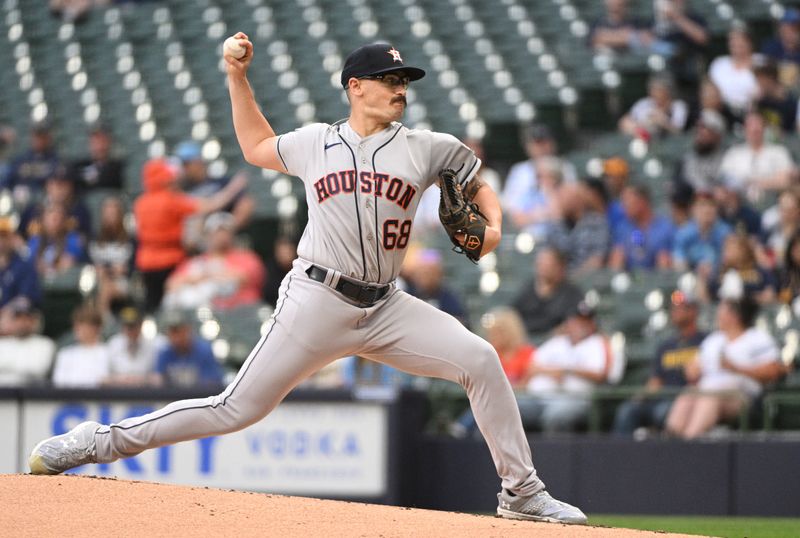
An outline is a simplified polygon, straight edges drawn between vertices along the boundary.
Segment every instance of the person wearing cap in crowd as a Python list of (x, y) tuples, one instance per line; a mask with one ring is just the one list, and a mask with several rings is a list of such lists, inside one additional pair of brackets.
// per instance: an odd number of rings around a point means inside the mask
[(194, 308), (210, 304), (216, 309), (230, 309), (259, 302), (265, 277), (265, 268), (259, 257), (253, 251), (235, 246), (235, 218), (231, 213), (219, 212), (210, 215), (206, 218), (204, 226), (205, 252), (190, 258), (181, 263), (169, 277), (166, 283), (166, 292), (163, 303), (166, 308)]
[(118, 319), (121, 327), (120, 331), (109, 338), (107, 345), (110, 355), (109, 376), (106, 380), (106, 385), (137, 386), (154, 385), (159, 383), (159, 377), (156, 371), (156, 362), (159, 350), (167, 343), (161, 334), (150, 339), (142, 334), (143, 312), (137, 307), (133, 305), (128, 305), (120, 309)]
[(603, 182), (597, 179), (584, 179), (576, 184), (562, 184), (557, 195), (561, 218), (550, 229), (546, 241), (565, 254), (568, 260), (568, 268), (571, 274), (585, 274), (604, 267), (610, 244), (610, 235), (605, 205), (607, 196)]
[(162, 314), (161, 325), (167, 336), (167, 344), (162, 347), (158, 353), (156, 364), (156, 371), (159, 376), (159, 382), (164, 385), (174, 387), (189, 388), (201, 386), (220, 386), (223, 381), (223, 373), (221, 367), (214, 357), (210, 343), (194, 334), (192, 326), (188, 313), (180, 310), (167, 310)]
[(795, 94), (780, 83), (777, 66), (771, 62), (762, 61), (756, 64), (754, 71), (759, 90), (758, 98), (754, 103), (754, 108), (760, 112), (764, 118), (766, 125), (772, 132), (773, 137), (778, 137), (782, 134), (790, 134), (798, 131), (798, 98)]
[(27, 254), (23, 255), (18, 249), (19, 239), (16, 234), (17, 224), (14, 216), (0, 216), (0, 308), (4, 307), (14, 298), (20, 296), (26, 297), (32, 301), (35, 306), (41, 303), (41, 291), (38, 273), (34, 264)]
[(246, 186), (246, 181), (242, 178), (234, 179), (224, 188), (209, 198), (194, 198), (179, 191), (177, 180), (179, 176), (178, 168), (172, 163), (164, 159), (153, 159), (144, 164), (142, 173), (144, 193), (137, 198), (134, 205), (134, 214), (136, 218), (138, 245), (136, 256), (136, 268), (141, 272), (145, 289), (145, 307), (147, 312), (154, 312), (160, 305), (164, 292), (164, 284), (171, 273), (187, 257), (182, 242), (184, 221), (189, 216), (199, 214), (208, 214), (219, 210), (229, 204)]
[(648, 82), (648, 95), (636, 101), (628, 112), (620, 119), (618, 124), (620, 131), (633, 137), (638, 137), (646, 140), (671, 134), (681, 132), (686, 124), (688, 113), (688, 107), (684, 101), (675, 97), (674, 83), (670, 77), (665, 75), (652, 75)]
[(713, 193), (709, 191), (699, 191), (695, 193), (691, 209), (692, 217), (690, 221), (679, 228), (675, 234), (673, 253), (672, 257), (674, 268), (679, 271), (692, 270), (707, 278), (717, 269), (721, 258), (722, 247), (726, 238), (733, 230), (719, 218)]
[(7, 387), (32, 385), (45, 382), (52, 366), (55, 349), (55, 344), (51, 339), (38, 333), (40, 325), (40, 315), (35, 306), (27, 297), (19, 296), (12, 300), (4, 309), (2, 322), (3, 336), (0, 336), (0, 386)]
[(703, 109), (695, 126), (692, 147), (688, 153), (683, 154), (676, 164), (672, 181), (689, 184), (695, 191), (705, 191), (713, 189), (719, 181), (719, 171), (724, 153), (722, 142), (726, 130), (725, 121), (721, 114), (711, 109)]
[(74, 231), (78, 233), (83, 241), (88, 241), (93, 235), (92, 221), (90, 212), (86, 204), (76, 193), (74, 179), (67, 174), (63, 167), (59, 167), (54, 174), (46, 179), (45, 183), (44, 196), (39, 200), (28, 205), (21, 213), (19, 227), (22, 235), (27, 239), (33, 236), (41, 234), (42, 230), (42, 217), (46, 206), (50, 204), (60, 204), (67, 210), (67, 225), (70, 231)]
[(608, 194), (607, 214), (610, 231), (613, 237), (617, 228), (625, 219), (625, 215), (621, 200), (622, 193), (624, 189), (628, 184), (630, 179), (630, 167), (627, 161), (623, 158), (619, 156), (614, 156), (603, 161), (603, 173), (602, 178)]
[(569, 182), (574, 181), (577, 176), (573, 165), (558, 158), (556, 143), (550, 130), (545, 124), (532, 124), (522, 128), (522, 142), (529, 159), (514, 164), (509, 170), (501, 197), (503, 208), (508, 211), (513, 220), (517, 220), (516, 214), (525, 214), (533, 204), (533, 200), (541, 195), (541, 187), (537, 167), (538, 161), (545, 157), (556, 159), (561, 171), (557, 173), (561, 180)]
[(529, 378), (524, 395), (517, 395), (523, 422), (527, 428), (539, 429), (545, 432), (562, 432), (573, 431), (586, 421), (591, 404), (591, 395), (594, 389), (608, 380), (613, 360), (609, 339), (600, 332), (596, 322), (594, 309), (582, 300), (568, 313), (563, 333), (552, 337), (543, 343), (537, 350), (527, 374)]
[(412, 295), (453, 316), (465, 325), (469, 326), (468, 313), (461, 300), (454, 292), (445, 285), (443, 277), (442, 257), (440, 251), (433, 249), (424, 249), (417, 254), (406, 291)]
[[(239, 181), (248, 179), (244, 170), (238, 172), (232, 177), (225, 176), (217, 177), (210, 177), (207, 163), (203, 156), (201, 145), (194, 141), (183, 141), (175, 148), (175, 156), (182, 162), (182, 188), (185, 193), (195, 198), (208, 199), (224, 189), (235, 177)], [(234, 215), (235, 231), (241, 231), (247, 226), (251, 219), (255, 208), (255, 200), (245, 191), (241, 191), (227, 204), (219, 209)], [(190, 218), (185, 224), (184, 239), (185, 244), (193, 250), (202, 243), (203, 225), (203, 218)]]
[(78, 190), (105, 189), (121, 190), (125, 188), (124, 169), (125, 164), (124, 160), (114, 155), (113, 150), (113, 136), (109, 129), (101, 125), (96, 125), (90, 130), (88, 144), (88, 155), (71, 163), (68, 170), (68, 174), (77, 184)]
[(733, 25), (728, 34), (728, 45), (729, 55), (720, 56), (714, 59), (709, 66), (708, 73), (710, 78), (719, 89), (725, 102), (732, 110), (736, 114), (740, 116), (744, 114), (758, 94), (758, 87), (753, 70), (757, 57), (754, 58), (752, 38), (746, 27), (739, 25)]
[(5, 176), (0, 183), (0, 188), (11, 190), (16, 201), (20, 203), (26, 203), (41, 190), (46, 179), (54, 174), (60, 165), (60, 160), (54, 145), (50, 127), (47, 123), (42, 122), (32, 125), (30, 133), (30, 147), (11, 161)]
[(558, 327), (581, 300), (583, 296), (582, 290), (567, 278), (566, 259), (563, 253), (550, 246), (537, 250), (533, 271), (533, 278), (524, 284), (511, 304), (522, 318), (529, 336), (542, 335)]
[(617, 228), (613, 240), (613, 246), (609, 260), (609, 265), (612, 269), (629, 271), (640, 269), (650, 270), (655, 269), (669, 269), (672, 265), (671, 255), (675, 230), (671, 220), (667, 217), (656, 213), (653, 207), (650, 191), (645, 185), (629, 184), (623, 192), (622, 200), (626, 218)]
[(686, 439), (694, 439), (706, 433), (721, 422), (735, 418), (761, 394), (765, 385), (780, 379), (786, 373), (777, 344), (769, 333), (754, 326), (759, 307), (754, 300), (746, 297), (739, 300), (723, 300), (717, 310), (717, 329), (702, 341), (697, 356), (685, 366), (685, 376), (691, 386), (684, 390), (676, 399), (670, 410), (666, 423), (667, 431), (672, 435)]
[(777, 26), (777, 35), (764, 43), (761, 50), (764, 55), (777, 63), (780, 83), (784, 86), (796, 91), (800, 90), (800, 10), (793, 8), (786, 8)]
[(699, 306), (695, 296), (676, 290), (670, 296), (670, 319), (672, 334), (659, 345), (652, 359), (650, 376), (643, 390), (633, 398), (623, 403), (616, 411), (612, 433), (620, 435), (632, 435), (638, 428), (650, 427), (662, 430), (674, 398), (672, 391), (686, 386), (685, 368), (697, 355), (700, 344), (707, 334), (698, 328)]
[(722, 181), (734, 183), (745, 191), (749, 199), (754, 202), (760, 201), (765, 192), (781, 191), (798, 178), (798, 170), (786, 146), (768, 142), (765, 136), (765, 119), (758, 111), (753, 110), (746, 115), (744, 127), (745, 142), (731, 147), (725, 152), (720, 167), (720, 176)]
[(52, 378), (53, 386), (60, 388), (96, 388), (101, 386), (107, 379), (110, 373), (110, 364), (111, 356), (108, 348), (103, 341), (101, 332), (103, 323), (100, 311), (93, 304), (86, 303), (79, 306), (73, 311), (72, 320), (75, 343), (61, 348), (57, 353)]

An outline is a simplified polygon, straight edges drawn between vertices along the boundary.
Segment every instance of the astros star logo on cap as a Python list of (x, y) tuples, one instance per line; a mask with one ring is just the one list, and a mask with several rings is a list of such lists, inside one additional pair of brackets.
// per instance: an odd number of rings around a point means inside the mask
[(399, 51), (392, 47), (391, 49), (386, 52), (391, 55), (393, 59), (393, 62), (398, 62), (402, 63), (403, 61), (400, 55)]

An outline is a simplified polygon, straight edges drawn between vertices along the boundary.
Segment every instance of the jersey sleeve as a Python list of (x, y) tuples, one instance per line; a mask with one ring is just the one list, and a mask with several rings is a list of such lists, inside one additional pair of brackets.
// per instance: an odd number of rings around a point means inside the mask
[(430, 156), (428, 176), (431, 182), (435, 181), (440, 171), (447, 168), (454, 170), (462, 186), (471, 180), (481, 166), (481, 162), (474, 152), (452, 135), (441, 133), (431, 132)]
[[(279, 157), (284, 167), (290, 175), (304, 178), (306, 167), (311, 157), (317, 149), (315, 146), (319, 144), (322, 139), (321, 132), (325, 125), (321, 124), (312, 124), (297, 129), (291, 132), (280, 135), (277, 142), (276, 147)], [(321, 146), (318, 150), (322, 151)]]

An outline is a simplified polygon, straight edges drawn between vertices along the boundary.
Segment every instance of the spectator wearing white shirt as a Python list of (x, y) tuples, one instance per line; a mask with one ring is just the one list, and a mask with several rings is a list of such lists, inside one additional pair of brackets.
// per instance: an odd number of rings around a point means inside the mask
[(747, 193), (747, 197), (754, 202), (759, 201), (765, 191), (779, 191), (785, 189), (797, 176), (797, 169), (787, 148), (779, 144), (768, 143), (765, 139), (765, 121), (760, 113), (752, 111), (747, 114), (744, 125), (745, 143), (733, 146), (727, 150), (720, 165), (720, 176), (723, 181)]
[(752, 300), (746, 298), (738, 301), (726, 300), (721, 302), (717, 312), (718, 329), (701, 342), (698, 358), (686, 365), (686, 377), (695, 387), (681, 394), (674, 403), (667, 420), (667, 430), (674, 435), (687, 439), (695, 438), (707, 432), (720, 422), (735, 417), (761, 393), (764, 385), (780, 378), (785, 372), (778, 347), (772, 337), (766, 331), (753, 327), (759, 306)]
[(102, 319), (101, 313), (93, 305), (85, 304), (77, 308), (72, 314), (73, 332), (77, 343), (65, 347), (58, 351), (52, 380), (54, 386), (61, 388), (97, 388), (108, 378), (110, 371), (110, 356), (108, 348), (101, 339)]
[(729, 55), (720, 56), (713, 60), (709, 67), (709, 77), (720, 90), (724, 101), (734, 111), (740, 114), (747, 110), (751, 103), (758, 95), (758, 84), (753, 70), (754, 62), (758, 55), (754, 57), (752, 38), (744, 27), (738, 26), (731, 29), (728, 35), (728, 45)]
[(527, 394), (517, 397), (525, 426), (540, 429), (545, 432), (562, 432), (575, 430), (586, 418), (590, 409), (591, 395), (596, 386), (607, 381), (612, 364), (612, 356), (609, 341), (598, 329), (592, 308), (584, 302), (580, 302), (564, 324), (564, 333), (550, 338), (535, 352), (532, 364), (528, 372), (530, 378), (526, 388)]
[(685, 102), (674, 97), (674, 85), (670, 77), (662, 75), (655, 75), (648, 81), (648, 96), (637, 100), (628, 113), (620, 119), (619, 126), (620, 130), (628, 135), (641, 137), (647, 139), (682, 131), (686, 125), (688, 114), (688, 107)]
[(39, 315), (31, 301), (27, 297), (21, 296), (12, 300), (6, 308), (4, 314), (8, 318), (4, 324), (9, 331), (8, 335), (0, 338), (0, 386), (22, 386), (45, 381), (52, 365), (55, 345), (51, 339), (36, 333), (39, 323)]
[(501, 202), (504, 208), (515, 222), (528, 211), (536, 199), (541, 196), (541, 188), (537, 166), (538, 161), (545, 157), (556, 159), (559, 165), (561, 178), (566, 182), (574, 182), (577, 178), (576, 172), (572, 164), (557, 158), (557, 148), (550, 129), (544, 124), (532, 124), (523, 130), (523, 144), (529, 159), (514, 164), (508, 173), (501, 197)]
[(159, 376), (156, 372), (157, 355), (161, 347), (166, 344), (166, 339), (159, 336), (148, 338), (142, 335), (142, 312), (134, 306), (126, 306), (120, 310), (118, 318), (121, 324), (121, 331), (110, 338), (107, 343), (110, 356), (110, 376), (105, 383), (113, 385), (157, 385), (159, 381)]

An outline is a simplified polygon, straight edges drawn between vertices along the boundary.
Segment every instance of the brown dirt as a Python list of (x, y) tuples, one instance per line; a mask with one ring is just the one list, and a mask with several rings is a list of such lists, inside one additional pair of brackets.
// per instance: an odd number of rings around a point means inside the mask
[(446, 537), (498, 537), (535, 536), (539, 538), (586, 537), (595, 538), (656, 537), (663, 538), (683, 535), (595, 527), (511, 521), (485, 516), (283, 496), (78, 476), (60, 476), (0, 475), (0, 534), (17, 537), (152, 537), (167, 536), (174, 538), (277, 536), (281, 538), (321, 536), (325, 538), (344, 537)]

